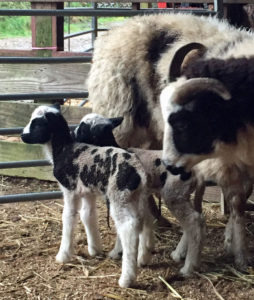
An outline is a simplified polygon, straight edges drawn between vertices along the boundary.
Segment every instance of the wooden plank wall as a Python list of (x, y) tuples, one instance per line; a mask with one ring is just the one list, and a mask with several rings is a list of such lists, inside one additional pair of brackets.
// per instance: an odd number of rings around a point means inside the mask
[[(0, 100), (0, 112), (1, 110), (0, 119), (0, 128), (19, 127), (25, 126), (28, 122), (34, 109), (41, 104), (37, 103), (27, 103), (11, 101), (5, 102)], [(67, 120), (69, 124), (78, 124), (83, 116), (91, 112), (91, 108), (87, 107), (72, 106), (68, 106), (64, 105), (66, 106), (61, 106), (61, 110), (63, 115)]]
[(87, 89), (85, 82), (90, 68), (90, 64), (86, 63), (73, 64), (70, 63), (66, 64), (28, 64), (24, 65), (16, 64), (0, 64), (0, 95), (20, 93), (57, 92), (83, 92)]

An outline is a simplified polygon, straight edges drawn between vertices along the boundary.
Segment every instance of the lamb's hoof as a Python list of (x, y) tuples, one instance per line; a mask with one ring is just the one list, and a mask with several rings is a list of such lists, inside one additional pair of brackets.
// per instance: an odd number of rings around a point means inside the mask
[(123, 278), (123, 276), (121, 276), (118, 282), (120, 287), (124, 288), (128, 288), (129, 287), (135, 283), (135, 279), (133, 278), (134, 279), (130, 278)]
[(194, 269), (195, 268), (190, 266), (186, 267), (185, 266), (180, 269), (180, 274), (184, 277), (190, 277), (193, 273)]
[(224, 243), (224, 248), (227, 255), (232, 256), (233, 254), (233, 247), (231, 239), (229, 242), (229, 240), (225, 240)]
[(102, 252), (102, 248), (100, 247), (88, 247), (88, 251), (89, 255), (93, 257), (93, 256), (100, 255)]
[(241, 271), (246, 272), (248, 268), (248, 265), (253, 265), (253, 257), (252, 259), (251, 255), (242, 255), (235, 257), (235, 264), (237, 269)]
[(58, 254), (56, 256), (56, 262), (61, 263), (66, 263), (70, 261), (71, 261), (72, 255), (70, 253), (64, 252), (58, 252)]
[(151, 253), (149, 252), (144, 255), (138, 257), (138, 267), (143, 267), (149, 264), (149, 263), (151, 259)]
[(122, 256), (122, 251), (117, 251), (114, 249), (113, 249), (108, 253), (108, 257), (114, 260), (120, 260)]
[(177, 263), (179, 263), (183, 260), (185, 259), (186, 255), (186, 253), (180, 253), (179, 251), (173, 250), (175, 251), (171, 252), (171, 255), (170, 255), (173, 260)]

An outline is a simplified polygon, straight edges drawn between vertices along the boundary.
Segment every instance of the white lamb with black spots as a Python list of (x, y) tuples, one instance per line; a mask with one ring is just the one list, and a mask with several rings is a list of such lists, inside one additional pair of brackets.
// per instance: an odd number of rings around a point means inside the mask
[[(127, 156), (134, 152), (140, 160), (148, 177), (147, 186), (150, 195), (155, 194), (163, 199), (166, 205), (178, 220), (183, 229), (183, 236), (175, 251), (171, 254), (172, 259), (178, 262), (185, 258), (185, 262), (180, 272), (184, 275), (188, 275), (194, 271), (200, 264), (200, 256), (205, 230), (205, 223), (200, 211), (195, 211), (190, 201), (190, 196), (193, 191), (199, 188), (196, 178), (194, 176), (190, 179), (186, 181), (182, 181), (179, 176), (173, 176), (167, 169), (161, 160), (162, 155), (162, 151), (138, 149), (139, 148), (128, 148), (129, 153), (124, 154)], [(79, 125), (75, 130), (75, 138), (81, 142), (87, 142), (87, 140), (96, 145), (97, 142), (104, 146), (117, 145), (112, 130), (123, 122), (123, 117), (115, 118), (106, 118), (100, 115), (94, 113), (84, 116)], [(109, 254), (111, 258), (118, 258), (121, 251), (121, 244), (118, 238), (115, 247)], [(202, 195), (194, 200), (198, 206), (202, 200)]]
[(102, 251), (101, 241), (97, 224), (95, 199), (98, 194), (103, 196), (110, 204), (110, 214), (114, 221), (123, 248), (122, 267), (122, 273), (118, 283), (122, 287), (128, 287), (136, 281), (137, 265), (146, 265), (149, 261), (153, 238), (151, 219), (146, 200), (146, 175), (142, 165), (135, 155), (119, 148), (107, 147), (100, 147), (75, 142), (71, 136), (67, 123), (57, 107), (38, 106), (32, 114), (30, 121), (23, 131), (21, 137), (24, 142), (30, 144), (42, 144), (53, 165), (53, 171), (63, 193), (64, 197), (64, 207), (62, 217), (63, 227), (61, 245), (55, 260), (61, 263), (68, 262), (73, 256), (73, 237), (74, 229), (79, 209), (81, 220), (86, 229), (89, 254), (94, 256)]

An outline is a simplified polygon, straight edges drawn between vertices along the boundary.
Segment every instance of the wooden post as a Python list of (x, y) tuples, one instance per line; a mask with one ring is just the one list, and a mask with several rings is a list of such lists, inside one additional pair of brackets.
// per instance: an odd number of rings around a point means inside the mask
[(134, 2), (132, 2), (132, 9), (135, 10), (140, 10), (140, 3)]
[(248, 16), (245, 10), (244, 9), (244, 4), (226, 4), (224, 7), (224, 16), (227, 20), (228, 18), (229, 23), (235, 26), (239, 27), (241, 26), (250, 27), (250, 23), (248, 19)]
[(221, 207), (221, 211), (222, 215), (226, 215), (229, 214), (229, 209), (227, 203), (226, 203), (224, 195), (222, 191), (220, 191), (221, 195), (220, 200)]
[[(32, 48), (37, 51), (37, 55), (43, 57), (48, 57), (52, 56), (52, 52), (57, 51), (64, 51), (64, 18), (60, 16), (61, 17), (51, 16), (33, 16), (31, 24), (32, 34)], [(53, 3), (43, 2), (31, 2), (31, 9), (64, 9), (64, 3), (62, 2), (57, 3), (51, 2)], [(58, 102), (63, 105), (63, 99), (56, 99), (51, 101), (52, 100), (42, 101), (47, 103)]]

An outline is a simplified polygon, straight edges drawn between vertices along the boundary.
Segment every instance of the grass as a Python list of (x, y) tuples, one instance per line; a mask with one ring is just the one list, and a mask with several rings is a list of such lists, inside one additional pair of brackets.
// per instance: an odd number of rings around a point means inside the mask
[[(0, 39), (6, 38), (17, 37), (27, 37), (31, 35), (31, 17), (23, 16), (16, 16), (12, 17), (6, 16), (0, 16)], [(91, 27), (91, 17), (71, 17), (70, 26), (70, 32), (73, 33), (90, 29)], [(9, 2), (0, 2), (0, 9), (30, 9), (30, 3), (20, 2), (21, 3), (15, 2), (16, 3)], [(124, 21), (124, 17), (103, 17), (98, 19), (99, 27), (108, 27), (109, 23), (116, 22)], [(64, 28), (64, 32), (67, 33), (68, 31), (68, 17), (65, 17)], [(70, 7), (83, 6), (88, 6), (84, 3), (72, 3)]]

